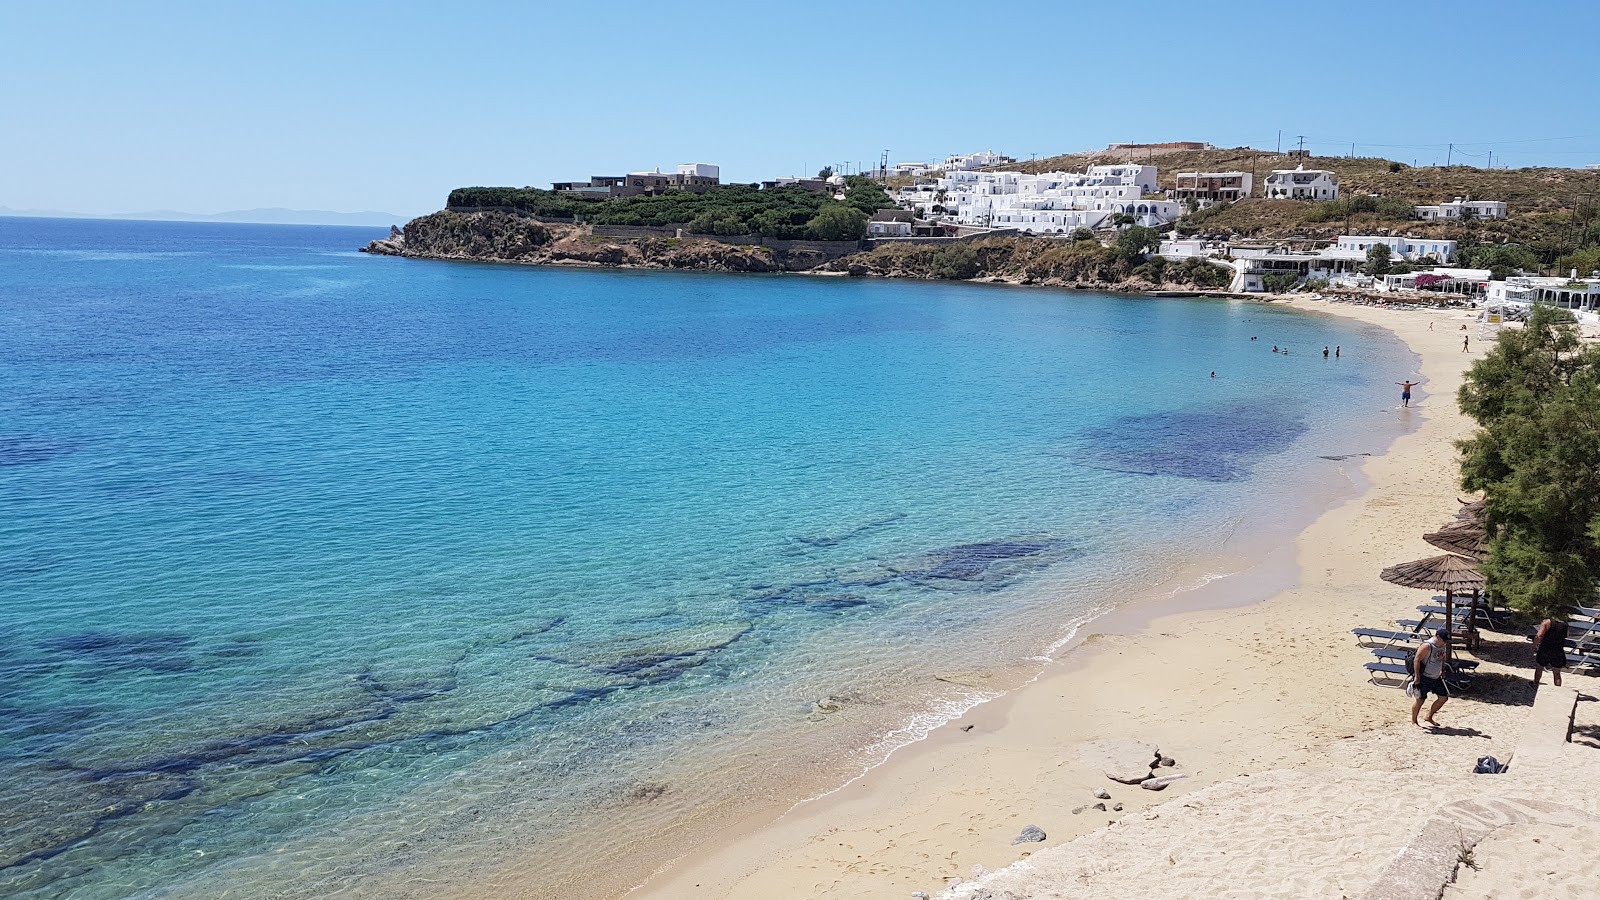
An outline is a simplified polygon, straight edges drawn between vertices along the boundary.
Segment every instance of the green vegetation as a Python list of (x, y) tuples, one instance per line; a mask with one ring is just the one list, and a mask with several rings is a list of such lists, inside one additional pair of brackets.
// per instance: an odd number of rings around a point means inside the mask
[[(795, 186), (764, 190), (748, 185), (723, 185), (701, 193), (673, 191), (657, 195), (620, 198), (585, 198), (532, 188), (486, 187), (459, 188), (450, 192), (447, 208), (489, 207), (543, 217), (569, 219), (590, 224), (646, 226), (684, 225), (692, 233), (730, 235), (758, 233), (767, 237), (789, 239), (852, 240), (865, 234), (865, 219), (873, 211), (895, 205), (881, 186), (869, 178), (848, 177), (843, 202)], [(852, 225), (859, 219), (859, 231)]]
[(1402, 200), (1364, 195), (1313, 204), (1305, 211), (1304, 221), (1314, 223), (1340, 221), (1362, 214), (1371, 214), (1376, 220), (1403, 221), (1418, 219), (1414, 204)]
[(1373, 245), (1367, 252), (1366, 257), (1367, 261), (1364, 267), (1365, 274), (1373, 276), (1381, 276), (1390, 273), (1392, 266), (1392, 250), (1387, 244), (1379, 243)]
[(1600, 348), (1584, 346), (1570, 313), (1554, 308), (1536, 305), (1525, 328), (1503, 332), (1492, 351), (1470, 369), (1458, 394), (1459, 406), (1481, 426), (1472, 437), (1459, 443), (1463, 487), (1485, 492), (1487, 520), (1491, 531), (1489, 555), (1483, 564), (1489, 587), (1515, 608), (1536, 617), (1564, 615), (1573, 605), (1589, 605), (1600, 575)]
[(921, 244), (887, 245), (837, 261), (833, 266), (853, 274), (952, 279), (996, 277), (1028, 283), (1095, 284), (1117, 285), (1140, 279), (1153, 283), (1210, 288), (1226, 287), (1233, 271), (1202, 259), (1188, 259), (1175, 263), (1148, 254), (1160, 236), (1152, 229), (1129, 229), (1111, 246), (1104, 246), (1092, 236), (1073, 240), (1053, 238), (996, 237), (939, 245)]

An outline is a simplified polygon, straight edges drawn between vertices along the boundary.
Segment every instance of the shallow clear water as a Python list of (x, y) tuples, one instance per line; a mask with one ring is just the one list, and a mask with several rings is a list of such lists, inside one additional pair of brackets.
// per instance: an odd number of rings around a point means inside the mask
[(196, 896), (323, 895), (337, 886), (386, 897), (385, 873), (432, 870), (445, 843), (465, 870), (547, 841), (550, 867), (568, 865), (560, 838), (619, 808), (644, 837), (715, 803), (754, 793), (799, 757), (825, 773), (862, 763), (889, 729), (935, 718), (985, 694), (973, 679), (932, 677), (997, 668), (1042, 652), (1072, 623), (1246, 527), (1267, 528), (1323, 488), (1317, 456), (1380, 450), (1399, 428), (1388, 392), (1411, 360), (1384, 331), (1256, 304), (1165, 300), (954, 284), (519, 268), (370, 258), (351, 251), (375, 235), (357, 229), (0, 219), (0, 858), (0, 893), (45, 897)]

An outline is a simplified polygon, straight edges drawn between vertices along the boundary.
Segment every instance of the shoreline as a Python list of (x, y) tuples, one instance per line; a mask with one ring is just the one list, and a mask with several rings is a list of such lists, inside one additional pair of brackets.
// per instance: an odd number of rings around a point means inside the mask
[[(1453, 395), (1465, 363), (1481, 354), (1460, 354), (1455, 327), (1469, 317), (1462, 310), (1386, 309), (1319, 300), (1274, 298), (1304, 311), (1341, 315), (1387, 329), (1411, 348), (1426, 379), (1421, 426), (1397, 437), (1382, 455), (1359, 459), (1353, 492), (1249, 567), (1193, 588), (1120, 606), (1087, 622), (1031, 680), (897, 749), (854, 780), (762, 823), (746, 821), (662, 868), (627, 895), (642, 898), (704, 897), (905, 896), (911, 891), (936, 892), (951, 881), (1027, 858), (1031, 853), (1236, 775), (1236, 761), (1250, 761), (1243, 769), (1316, 767), (1321, 761), (1313, 740), (1289, 741), (1247, 724), (1274, 721), (1324, 740), (1349, 740), (1392, 715), (1397, 694), (1367, 685), (1346, 629), (1404, 610), (1376, 577), (1377, 569), (1409, 553), (1357, 533), (1352, 546), (1329, 547), (1329, 533), (1403, 487), (1423, 450), (1449, 444), (1467, 424), (1454, 408)], [(1236, 624), (1258, 627), (1317, 618), (1314, 612), (1300, 612), (1319, 567), (1330, 586), (1383, 597), (1324, 630), (1315, 652), (1333, 683), (1341, 708), (1322, 706), (1315, 716), (1285, 715), (1283, 697), (1251, 698), (1258, 681), (1238, 674), (1274, 664), (1221, 652)], [(1117, 786), (1074, 757), (1086, 744), (1107, 738), (1145, 739), (1176, 759), (1187, 777), (1162, 793), (1115, 791), (1123, 813), (1072, 815), (1070, 809), (1093, 803), (1092, 789)], [(1454, 457), (1427, 477), (1424, 497), (1401, 509), (1400, 519), (1427, 521), (1411, 531), (1417, 555), (1428, 555), (1419, 534), (1453, 512)], [(1010, 844), (1023, 826), (1036, 823), (1050, 835), (1043, 844)], [(1428, 331), (1427, 322), (1449, 322), (1451, 327)], [(1334, 576), (1335, 569), (1352, 569), (1344, 580)], [(1371, 564), (1349, 564), (1377, 553)]]

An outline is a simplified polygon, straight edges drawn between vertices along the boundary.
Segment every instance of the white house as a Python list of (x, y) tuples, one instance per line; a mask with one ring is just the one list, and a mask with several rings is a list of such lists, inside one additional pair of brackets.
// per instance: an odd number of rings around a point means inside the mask
[(1489, 281), (1486, 286), (1486, 304), (1493, 306), (1507, 304), (1526, 307), (1536, 303), (1544, 303), (1571, 310), (1580, 321), (1588, 323), (1600, 323), (1600, 278), (1583, 279), (1562, 277), (1532, 276), (1512, 276), (1503, 281)]
[(1460, 220), (1465, 218), (1488, 219), (1505, 219), (1507, 215), (1507, 204), (1503, 201), (1489, 201), (1465, 199), (1459, 197), (1450, 202), (1431, 206), (1415, 206), (1416, 213), (1424, 220)]
[[(1091, 167), (1084, 173), (1052, 172), (1035, 174), (1010, 171), (951, 171), (939, 180), (932, 196), (944, 195), (945, 217), (966, 226), (1014, 229), (1036, 233), (1068, 233), (1081, 227), (1096, 228), (1109, 225), (1116, 216), (1132, 216), (1137, 224), (1152, 226), (1175, 221), (1182, 209), (1176, 201), (1146, 197), (1157, 190), (1157, 172), (1154, 166), (1126, 164)], [(928, 192), (917, 191), (918, 203)]]
[(1412, 261), (1430, 257), (1440, 263), (1451, 263), (1454, 259), (1457, 245), (1455, 241), (1432, 238), (1420, 238), (1397, 236), (1377, 236), (1341, 235), (1336, 245), (1337, 250), (1364, 255), (1375, 245), (1382, 244), (1389, 246), (1392, 257)]
[(932, 164), (925, 162), (903, 162), (894, 165), (891, 170), (892, 175), (903, 177), (917, 177), (927, 175), (932, 169)]
[(897, 209), (882, 209), (875, 212), (868, 221), (867, 230), (868, 235), (874, 237), (905, 237), (913, 234), (914, 216), (911, 210)]
[(968, 154), (954, 155), (946, 158), (942, 166), (944, 172), (961, 171), (970, 171), (978, 169), (1014, 163), (1015, 159), (995, 152), (991, 149)]
[(1181, 202), (1193, 201), (1202, 206), (1207, 206), (1219, 202), (1231, 202), (1251, 196), (1253, 188), (1253, 175), (1245, 172), (1232, 171), (1228, 172), (1182, 172), (1177, 174), (1172, 199)]
[(1326, 170), (1307, 170), (1301, 165), (1292, 170), (1274, 170), (1265, 181), (1264, 196), (1271, 199), (1289, 199), (1323, 201), (1337, 199), (1339, 191), (1338, 178), (1334, 172)]

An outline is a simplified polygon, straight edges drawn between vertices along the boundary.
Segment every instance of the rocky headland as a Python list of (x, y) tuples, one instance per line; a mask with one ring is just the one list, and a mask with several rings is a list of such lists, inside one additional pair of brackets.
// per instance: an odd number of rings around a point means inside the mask
[(1003, 282), (1125, 291), (1218, 290), (1228, 285), (1228, 270), (1197, 259), (1169, 265), (1162, 259), (1096, 241), (1009, 236), (934, 243), (867, 241), (864, 248), (843, 256), (795, 241), (763, 241), (761, 245), (736, 243), (679, 232), (675, 235), (617, 236), (601, 234), (590, 225), (550, 223), (507, 211), (446, 210), (417, 218), (362, 248), (363, 252), (423, 259), (553, 265), (736, 272), (802, 272), (848, 276)]

